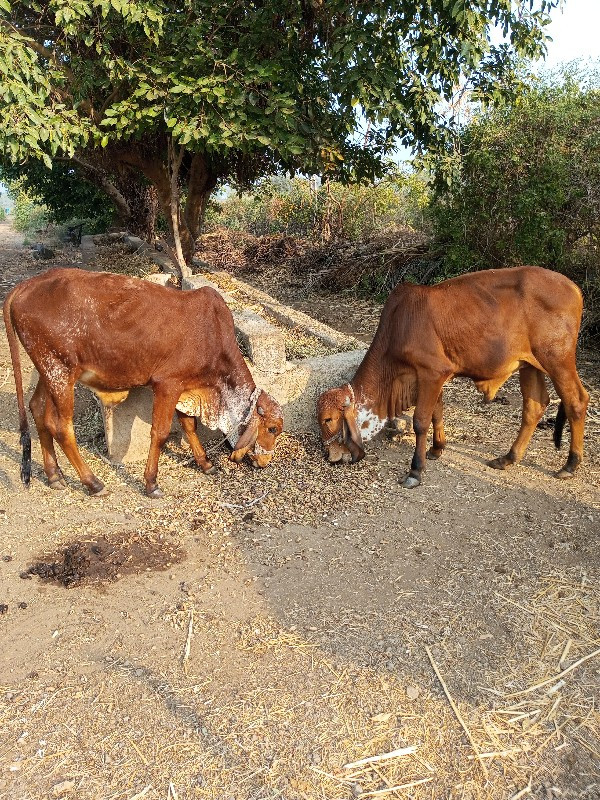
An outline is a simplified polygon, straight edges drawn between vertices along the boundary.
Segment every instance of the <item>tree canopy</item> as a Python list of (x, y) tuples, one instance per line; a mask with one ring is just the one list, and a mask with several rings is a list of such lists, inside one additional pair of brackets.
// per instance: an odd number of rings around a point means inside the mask
[[(459, 87), (470, 86), (474, 97), (493, 102), (514, 92), (516, 59), (537, 56), (544, 51), (544, 27), (557, 0), (398, 0), (394, 2), (322, 2), (318, 0), (278, 0), (249, 3), (243, 0), (65, 0), (0, 0), (0, 146), (6, 158), (16, 162), (34, 156), (50, 166), (54, 157), (70, 157), (102, 183), (119, 168), (150, 183), (169, 222), (182, 228), (182, 240), (188, 255), (209, 195), (220, 178), (247, 184), (259, 175), (282, 171), (329, 174), (347, 181), (381, 174), (384, 159), (399, 142), (417, 148), (439, 148), (454, 120), (443, 112)], [(182, 186), (188, 198), (182, 213), (178, 196)]]

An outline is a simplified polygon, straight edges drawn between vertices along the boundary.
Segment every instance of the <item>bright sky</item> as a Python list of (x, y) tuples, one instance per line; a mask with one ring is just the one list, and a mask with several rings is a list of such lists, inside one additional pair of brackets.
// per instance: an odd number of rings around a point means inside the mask
[(562, 62), (567, 62), (580, 58), (589, 58), (600, 59), (600, 0), (565, 0), (562, 9), (554, 9), (552, 13), (552, 21), (546, 30), (554, 41), (548, 43), (548, 54), (544, 64), (548, 67), (552, 67)]

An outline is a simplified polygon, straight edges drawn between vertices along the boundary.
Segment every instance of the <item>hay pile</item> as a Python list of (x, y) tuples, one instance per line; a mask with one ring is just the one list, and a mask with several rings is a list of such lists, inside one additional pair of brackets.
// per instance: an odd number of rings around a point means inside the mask
[(124, 240), (108, 235), (99, 235), (94, 238), (96, 253), (91, 265), (95, 270), (109, 272), (142, 278), (160, 271), (159, 267), (147, 253), (134, 251)]
[(323, 288), (338, 290), (377, 287), (379, 291), (388, 292), (400, 281), (409, 279), (424, 283), (431, 278), (438, 265), (439, 255), (432, 252), (428, 238), (421, 233), (405, 228), (378, 234), (361, 241), (336, 240), (323, 243), (315, 243), (285, 235), (254, 236), (221, 228), (203, 236), (200, 241), (197, 256), (215, 268), (245, 274), (273, 282), (302, 282), (308, 290)]
[(204, 234), (199, 241), (196, 257), (210, 264), (212, 268), (231, 272), (248, 271), (258, 271), (269, 265), (279, 265), (297, 257), (306, 248), (306, 243), (302, 240), (291, 236), (279, 234), (257, 237), (245, 232), (234, 231), (224, 228), (218, 228), (212, 232)]

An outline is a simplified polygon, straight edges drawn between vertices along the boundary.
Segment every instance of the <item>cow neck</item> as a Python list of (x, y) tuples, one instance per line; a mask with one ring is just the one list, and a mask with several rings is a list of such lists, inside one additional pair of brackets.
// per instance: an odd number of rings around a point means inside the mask
[(232, 376), (228, 376), (221, 390), (219, 413), (218, 428), (223, 431), (232, 447), (236, 445), (241, 433), (240, 428), (249, 423), (255, 409), (260, 391), (250, 376), (239, 383), (232, 381)]
[(364, 441), (368, 441), (379, 433), (384, 427), (388, 419), (388, 411), (390, 390), (381, 368), (381, 362), (369, 349), (355, 376), (351, 382), (354, 391), (357, 416), (357, 425)]

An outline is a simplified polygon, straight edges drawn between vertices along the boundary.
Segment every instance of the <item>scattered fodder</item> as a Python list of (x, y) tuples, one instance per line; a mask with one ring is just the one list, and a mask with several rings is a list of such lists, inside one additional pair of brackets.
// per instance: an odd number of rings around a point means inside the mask
[(160, 269), (156, 262), (146, 253), (134, 250), (122, 240), (110, 235), (100, 235), (93, 238), (96, 250), (91, 266), (97, 271), (103, 271), (143, 278), (148, 275), (158, 273)]

